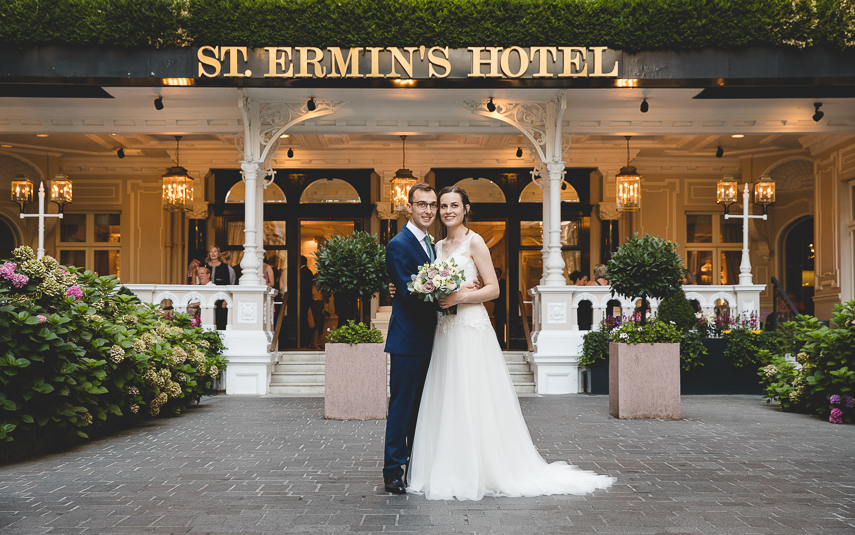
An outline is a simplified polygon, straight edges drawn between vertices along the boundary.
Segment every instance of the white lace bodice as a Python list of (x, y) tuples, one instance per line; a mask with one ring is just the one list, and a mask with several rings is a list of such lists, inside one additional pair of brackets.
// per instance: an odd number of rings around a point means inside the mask
[[(453, 327), (463, 325), (479, 329), (492, 330), (492, 325), (485, 307), (480, 303), (473, 304), (458, 304), (457, 315), (439, 315), (438, 328), (439, 332), (446, 332)], [(470, 243), (476, 233), (471, 231), (454, 251), (448, 252), (444, 250), (445, 240), (441, 240), (436, 243), (437, 260), (446, 261), (453, 259), (457, 265), (458, 269), (463, 271), (465, 278), (464, 285), (471, 284), (478, 275), (478, 271), (473, 260), (470, 255)]]

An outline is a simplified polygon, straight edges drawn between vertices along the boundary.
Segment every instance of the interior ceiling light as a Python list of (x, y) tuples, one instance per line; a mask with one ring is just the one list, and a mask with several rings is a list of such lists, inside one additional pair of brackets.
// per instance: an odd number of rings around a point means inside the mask
[(293, 148), (289, 148), (287, 152), (287, 154), (288, 158), (292, 158), (294, 157), (294, 153)]
[(124, 148), (119, 148), (116, 153), (118, 157), (118, 158), (122, 159), (125, 157), (125, 153), (123, 149)]
[(154, 101), (154, 106), (156, 110), (163, 110), (164, 106), (162, 97), (157, 97)]
[(486, 105), (486, 107), (491, 113), (496, 111), (496, 107), (493, 101), (493, 97), (491, 97)]
[(823, 104), (820, 102), (815, 102), (814, 105), (815, 109), (815, 113), (812, 117), (815, 122), (817, 122), (821, 121), (824, 116), (824, 112), (821, 111), (820, 108)]
[(5, 144), (1, 145), (0, 144), (0, 148), (12, 148), (12, 145), (8, 145)]
[(735, 139), (739, 139), (744, 138), (744, 135), (742, 134), (733, 134), (731, 137)]
[(117, 134), (116, 133), (112, 133), (111, 136), (116, 136)]
[(523, 154), (521, 147), (518, 147), (517, 151), (516, 152), (516, 156), (517, 158), (521, 158)]
[(718, 158), (722, 158), (724, 153), (722, 146), (718, 146), (716, 151), (715, 156)]
[(647, 113), (649, 109), (649, 105), (646, 99), (646, 97), (641, 104), (640, 107), (640, 111), (643, 113)]
[(280, 135), (280, 138), (285, 139), (289, 137), (289, 134), (284, 134)]
[(317, 106), (315, 101), (313, 97), (311, 97), (307, 103), (307, 110), (311, 112), (316, 110)]
[(36, 137), (43, 138), (49, 137), (48, 136), (48, 134), (37, 134)]

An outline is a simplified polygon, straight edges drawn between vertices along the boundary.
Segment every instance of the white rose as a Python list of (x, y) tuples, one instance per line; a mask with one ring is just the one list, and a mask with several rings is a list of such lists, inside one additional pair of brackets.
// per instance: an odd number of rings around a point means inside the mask
[(416, 292), (422, 293), (423, 287), (423, 283), (419, 280), (417, 280), (413, 282), (413, 287)]
[(454, 280), (448, 278), (444, 284), (444, 287), (449, 290), (453, 291), (457, 289), (457, 285)]
[(433, 278), (433, 282), (436, 287), (441, 287), (443, 284), (443, 278), (438, 275), (437, 276)]

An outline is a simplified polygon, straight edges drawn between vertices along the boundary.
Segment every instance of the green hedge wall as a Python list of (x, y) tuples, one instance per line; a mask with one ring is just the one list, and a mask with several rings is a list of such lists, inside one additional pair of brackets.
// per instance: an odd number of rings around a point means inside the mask
[(25, 47), (49, 45), (99, 45), (133, 47), (172, 47), (192, 45), (265, 46), (510, 46), (568, 45), (604, 46), (627, 51), (668, 49), (675, 50), (761, 46), (807, 47), (824, 45), (842, 49), (855, 47), (855, 0), (0, 0), (0, 42)]

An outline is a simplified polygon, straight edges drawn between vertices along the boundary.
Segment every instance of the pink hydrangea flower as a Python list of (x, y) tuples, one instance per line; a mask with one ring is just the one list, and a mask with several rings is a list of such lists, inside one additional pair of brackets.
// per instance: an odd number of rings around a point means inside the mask
[(190, 322), (191, 326), (200, 326), (201, 324), (201, 320), (199, 316), (194, 316), (196, 317), (191, 318)]
[(831, 410), (830, 418), (829, 419), (830, 423), (841, 424), (843, 423), (842, 418), (842, 412), (839, 408), (835, 408)]
[(27, 275), (14, 273), (7, 278), (15, 288), (22, 288), (30, 281)]
[(835, 394), (831, 396), (829, 402), (833, 405), (838, 405), (840, 404), (842, 400), (840, 395), (836, 394)]
[(67, 296), (74, 297), (76, 301), (81, 299), (83, 295), (82, 291), (80, 287), (76, 285), (70, 287), (67, 291)]
[(45, 323), (43, 322), (47, 321), (47, 317), (43, 315), (39, 314), (37, 317), (41, 323)]
[(12, 262), (5, 262), (0, 269), (0, 276), (8, 280), (14, 273), (16, 268), (16, 264)]

